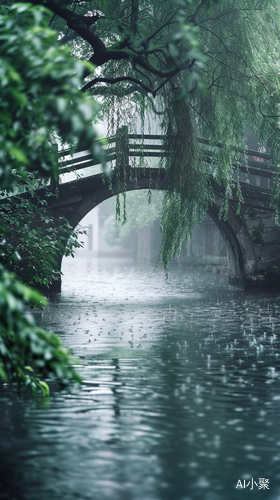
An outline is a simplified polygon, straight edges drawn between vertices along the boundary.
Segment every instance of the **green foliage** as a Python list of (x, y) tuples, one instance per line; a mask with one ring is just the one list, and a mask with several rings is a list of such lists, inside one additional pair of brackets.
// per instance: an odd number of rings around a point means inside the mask
[(10, 8), (9, 15), (0, 15), (0, 41), (1, 45), (0, 66), (1, 87), (0, 92), (0, 118), (2, 126), (0, 128), (0, 184), (3, 189), (10, 188), (14, 181), (13, 170), (25, 177), (27, 170), (35, 170), (46, 176), (57, 176), (56, 157), (49, 140), (51, 132), (55, 131), (63, 137), (63, 141), (71, 143), (79, 137), (80, 141), (88, 143), (94, 156), (102, 155), (102, 151), (95, 139), (96, 135), (90, 120), (95, 111), (94, 101), (79, 93), (79, 87), (84, 71), (89, 68), (93, 71), (93, 66), (72, 59), (68, 48), (56, 46), (56, 33), (48, 28), (49, 12), (44, 7), (27, 4), (15, 4)]
[[(89, 149), (94, 157), (104, 158), (103, 152), (96, 140), (96, 133), (92, 125), (92, 118), (96, 108), (95, 103), (80, 92), (81, 81), (85, 70), (94, 70), (92, 65), (73, 60), (67, 48), (57, 46), (56, 33), (48, 28), (51, 12), (41, 6), (33, 6), (28, 3), (20, 4), (7, 1), (2, 3), (0, 13), (0, 76), (1, 80), (0, 95), (0, 186), (1, 194), (6, 194), (14, 188), (20, 178), (34, 188), (42, 182), (42, 177), (57, 179), (57, 156), (50, 143), (52, 137), (71, 144), (81, 142)], [(42, 306), (47, 302), (39, 293), (19, 282), (16, 277), (1, 266), (0, 273), (0, 377), (3, 381), (29, 387), (34, 392), (40, 390), (45, 396), (50, 392), (45, 378), (56, 378), (63, 384), (81, 379), (72, 367), (73, 358), (67, 350), (62, 347), (58, 337), (37, 327), (31, 314), (26, 312), (28, 306)], [(68, 254), (78, 245), (76, 233), (66, 245), (70, 232), (70, 227), (65, 221), (61, 221), (61, 227), (55, 235), (55, 227), (43, 201), (38, 201), (31, 192), (27, 198), (14, 196), (7, 200), (1, 212), (1, 260), (7, 267), (12, 268), (27, 281), (47, 284), (57, 277), (55, 261), (57, 253), (64, 245)], [(21, 264), (29, 261), (29, 268)], [(30, 179), (30, 171), (35, 173)]]
[(36, 326), (34, 319), (30, 313), (26, 312), (26, 305), (39, 306), (46, 306), (46, 299), (36, 291), (24, 285), (16, 279), (13, 274), (7, 272), (1, 266), (0, 273), (0, 376), (5, 382), (15, 382), (18, 387), (27, 386), (34, 394), (39, 389), (44, 395), (48, 395), (49, 389), (44, 379), (48, 377), (55, 378), (65, 385), (70, 379), (79, 382), (80, 378), (71, 366), (75, 360), (70, 354), (68, 350), (63, 348), (60, 340), (55, 334), (47, 332)]
[(209, 177), (196, 136), (194, 132), (195, 124), (192, 113), (188, 105), (171, 94), (171, 96), (166, 95), (166, 99), (171, 100), (166, 112), (166, 122), (162, 123), (165, 128), (165, 149), (166, 157), (162, 161), (166, 171), (166, 179), (169, 190), (165, 192), (161, 225), (161, 229), (163, 236), (160, 252), (161, 259), (166, 270), (171, 259), (179, 255), (184, 241), (191, 236), (193, 228), (201, 223), (209, 205), (212, 201), (212, 192)]
[(163, 193), (156, 191), (144, 191), (140, 190), (126, 193), (126, 209), (127, 219), (124, 225), (121, 220), (117, 219), (113, 213), (114, 202), (113, 198), (106, 203), (111, 207), (111, 215), (106, 220), (104, 224), (104, 229), (103, 236), (106, 242), (110, 245), (119, 245), (123, 247), (129, 247), (133, 236), (134, 231), (150, 226), (154, 221), (160, 217), (161, 213)]
[[(28, 181), (28, 197), (19, 196), (15, 195), (5, 200), (1, 214), (0, 220), (5, 232), (0, 240), (0, 260), (7, 270), (14, 271), (19, 279), (31, 286), (41, 285), (48, 287), (54, 281), (59, 279), (61, 275), (60, 266), (60, 255), (74, 256), (74, 249), (83, 246), (78, 240), (78, 234), (85, 234), (81, 227), (74, 231), (66, 219), (61, 217), (58, 224), (48, 208), (47, 200), (39, 198), (30, 187), (31, 181)], [(50, 192), (49, 196), (53, 196)]]
[[(163, 262), (166, 268), (170, 259), (179, 252), (185, 237), (190, 235), (192, 228), (200, 222), (203, 210), (207, 210), (213, 199), (213, 191), (207, 182), (210, 173), (224, 189), (225, 200), (220, 216), (226, 218), (228, 203), (235, 191), (242, 204), (242, 190), (238, 180), (239, 165), (246, 165), (245, 148), (245, 130), (250, 129), (260, 134), (260, 143), (271, 147), (274, 158), (273, 162), (278, 170), (280, 149), (279, 108), (279, 85), (277, 55), (280, 49), (279, 14), (276, 2), (259, 3), (247, 0), (238, 2), (226, 1), (212, 6), (209, 16), (205, 11), (202, 3), (197, 5), (196, 25), (199, 30), (200, 48), (208, 58), (202, 69), (203, 81), (207, 90), (206, 94), (198, 93), (199, 85), (195, 80), (191, 85), (181, 72), (173, 81), (175, 91), (164, 92), (166, 96), (158, 98), (162, 112), (166, 109), (163, 130), (167, 134), (166, 149), (169, 155), (166, 164), (169, 175), (170, 194), (166, 194), (162, 221), (163, 241), (161, 252)], [(196, 135), (201, 136), (209, 141), (209, 149), (212, 155), (211, 165), (205, 165), (201, 145), (197, 145)], [(276, 173), (274, 187), (274, 206), (279, 212), (279, 173)]]

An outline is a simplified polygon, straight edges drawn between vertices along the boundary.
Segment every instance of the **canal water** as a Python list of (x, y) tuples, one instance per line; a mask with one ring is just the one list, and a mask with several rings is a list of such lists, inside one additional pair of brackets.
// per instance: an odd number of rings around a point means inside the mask
[(53, 296), (43, 313), (37, 312), (38, 321), (44, 328), (57, 333), (83, 364), (77, 367), (83, 378), (82, 386), (69, 391), (52, 384), (50, 400), (40, 397), (33, 399), (25, 394), (19, 396), (2, 386), (0, 390), (1, 409), (0, 422), (0, 499), (17, 500), (228, 500), (255, 498), (280, 499), (280, 363), (279, 326), (280, 296), (276, 294), (248, 293), (229, 287), (225, 277), (179, 268), (172, 269), (167, 281), (162, 271), (147, 267), (137, 267), (130, 261), (76, 258), (64, 261), (63, 293)]

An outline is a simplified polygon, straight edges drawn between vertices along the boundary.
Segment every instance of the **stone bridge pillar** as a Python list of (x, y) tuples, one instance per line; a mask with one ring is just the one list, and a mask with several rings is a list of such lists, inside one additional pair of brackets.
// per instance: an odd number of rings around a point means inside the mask
[(270, 207), (270, 194), (259, 191), (256, 198), (256, 191), (249, 187), (243, 189), (244, 203), (241, 207), (240, 215), (237, 215), (238, 202), (234, 199), (230, 203), (228, 215), (226, 221), (219, 219), (219, 212), (222, 202), (222, 197), (216, 194), (216, 198), (214, 206), (210, 208), (209, 213), (219, 228), (224, 238), (228, 250), (229, 266), (229, 282), (234, 285), (240, 285), (247, 289), (280, 289), (280, 227), (276, 225), (275, 220), (274, 212)]

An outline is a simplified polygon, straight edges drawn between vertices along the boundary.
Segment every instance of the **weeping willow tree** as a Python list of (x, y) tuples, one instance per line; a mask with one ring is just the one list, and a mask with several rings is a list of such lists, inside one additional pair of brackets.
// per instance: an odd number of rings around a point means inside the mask
[(209, 169), (205, 163), (201, 142), (197, 137), (202, 137), (212, 143), (212, 176), (224, 188), (225, 198), (222, 216), (226, 216), (227, 204), (235, 191), (242, 201), (242, 192), (236, 176), (238, 165), (246, 163), (244, 132), (249, 129), (259, 135), (260, 145), (270, 146), (276, 171), (274, 181), (273, 202), (276, 212), (276, 221), (279, 222), (280, 196), (279, 166), (280, 160), (279, 108), (279, 73), (280, 31), (279, 6), (277, 0), (98, 0), (88, 1), (48, 0), (34, 2), (41, 3), (50, 9), (50, 24), (58, 33), (59, 44), (71, 44), (73, 55), (94, 64), (94, 73), (85, 70), (82, 91), (103, 99), (110, 134), (114, 134), (121, 125), (129, 125), (130, 131), (134, 131), (138, 120), (143, 126), (147, 116), (160, 122), (165, 139), (165, 153), (162, 164), (166, 167), (167, 189), (163, 203), (162, 226), (163, 239), (161, 257), (165, 267), (180, 251), (182, 243), (201, 220), (213, 198)]

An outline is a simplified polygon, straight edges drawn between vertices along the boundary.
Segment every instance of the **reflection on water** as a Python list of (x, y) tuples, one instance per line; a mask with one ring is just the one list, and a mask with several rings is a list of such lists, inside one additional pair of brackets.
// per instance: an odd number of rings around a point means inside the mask
[[(53, 385), (50, 402), (25, 396), (19, 398), (3, 387), (0, 391), (2, 410), (0, 417), (1, 457), (0, 482), (3, 488), (0, 499), (52, 500), (218, 500), (264, 496), (268, 500), (280, 499), (280, 398), (279, 321), (280, 297), (276, 294), (269, 295), (246, 293), (228, 286), (225, 278), (178, 269), (173, 269), (167, 282), (162, 272), (147, 268), (139, 268), (121, 261), (93, 261), (78, 259), (69, 263), (67, 258), (64, 263), (63, 292), (53, 298), (43, 314), (38, 312), (38, 319), (45, 328), (56, 332), (84, 363), (78, 368), (84, 379), (81, 388), (70, 393)], [(260, 479), (269, 479), (269, 489), (259, 491)]]

